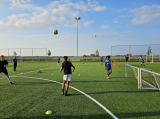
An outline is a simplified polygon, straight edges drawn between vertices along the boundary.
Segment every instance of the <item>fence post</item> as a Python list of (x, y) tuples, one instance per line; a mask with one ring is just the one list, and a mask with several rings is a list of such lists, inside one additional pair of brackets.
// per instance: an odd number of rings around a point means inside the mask
[(147, 61), (147, 54), (146, 56), (146, 63)]
[(140, 75), (139, 77), (140, 71), (138, 67), (138, 89), (140, 89)]
[(125, 65), (125, 75), (127, 78), (127, 65)]

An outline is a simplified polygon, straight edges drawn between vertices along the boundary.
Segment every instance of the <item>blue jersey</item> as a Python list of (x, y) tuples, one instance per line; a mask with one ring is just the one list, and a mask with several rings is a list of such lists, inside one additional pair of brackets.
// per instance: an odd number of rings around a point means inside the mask
[(106, 58), (105, 63), (106, 68), (111, 68), (111, 60), (107, 60)]
[(16, 64), (17, 64), (17, 59), (13, 59), (13, 63)]
[(142, 58), (141, 57), (142, 63), (144, 63), (144, 59)]
[(101, 57), (101, 62), (103, 59), (103, 57)]

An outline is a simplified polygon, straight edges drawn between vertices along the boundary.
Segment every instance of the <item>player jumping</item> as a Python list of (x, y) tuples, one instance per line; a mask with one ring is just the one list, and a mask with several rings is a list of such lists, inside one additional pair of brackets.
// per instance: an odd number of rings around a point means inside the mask
[(140, 58), (142, 62), (141, 63), (141, 68), (143, 63), (144, 68), (145, 67), (144, 63), (145, 61), (142, 57), (141, 55)]
[[(72, 72), (74, 72), (75, 68), (71, 62), (67, 61), (68, 57), (66, 56), (64, 56), (63, 59), (62, 67), (61, 67), (60, 71), (61, 73), (63, 68), (64, 70), (63, 82), (62, 87), (62, 93), (60, 94), (64, 95), (65, 81), (67, 81), (67, 85), (66, 89), (65, 96), (67, 96), (67, 92), (69, 88), (69, 84), (71, 80)], [(71, 67), (73, 67), (73, 69), (71, 72)]]
[(104, 63), (104, 67), (107, 72), (107, 77), (108, 75), (107, 79), (108, 79), (110, 74), (112, 73), (111, 64), (110, 56), (107, 56), (107, 58)]
[(101, 64), (103, 65), (103, 56), (101, 56), (100, 63)]
[(10, 76), (9, 78), (8, 72), (6, 68), (7, 66), (8, 68), (8, 63), (5, 59), (4, 61), (4, 56), (2, 54), (0, 57), (1, 61), (0, 62), (0, 73), (3, 72), (6, 76), (8, 79), (10, 84), (14, 84), (11, 82)]

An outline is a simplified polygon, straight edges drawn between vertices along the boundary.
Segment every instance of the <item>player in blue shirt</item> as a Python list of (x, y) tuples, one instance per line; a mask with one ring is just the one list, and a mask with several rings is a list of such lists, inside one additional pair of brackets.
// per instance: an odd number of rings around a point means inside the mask
[(143, 63), (144, 68), (145, 67), (144, 63), (145, 61), (142, 57), (141, 55), (140, 58), (142, 62), (141, 63), (141, 68)]
[(107, 79), (108, 77), (109, 79), (109, 75), (112, 73), (111, 64), (110, 56), (107, 56), (106, 61), (105, 59), (104, 64), (105, 62), (104, 67), (107, 72), (107, 77), (108, 75)]
[(14, 64), (14, 71), (16, 71), (17, 64), (17, 60), (15, 56), (14, 59), (12, 61)]
[(103, 56), (101, 56), (100, 60), (100, 64), (104, 65), (103, 64)]
[(107, 55), (104, 60), (104, 62), (107, 58)]

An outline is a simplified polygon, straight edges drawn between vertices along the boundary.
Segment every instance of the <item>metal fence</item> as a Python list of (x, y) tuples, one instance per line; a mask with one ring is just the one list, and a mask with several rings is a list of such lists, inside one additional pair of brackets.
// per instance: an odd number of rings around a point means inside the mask
[[(112, 59), (118, 60), (121, 61), (125, 61), (125, 57), (123, 56), (128, 55), (129, 59), (129, 61), (136, 62), (140, 61), (140, 56), (142, 56), (145, 60), (147, 62), (160, 62), (160, 44), (150, 44), (146, 45), (121, 45), (111, 46), (111, 53)], [(149, 48), (151, 52), (147, 53), (149, 50)]]

